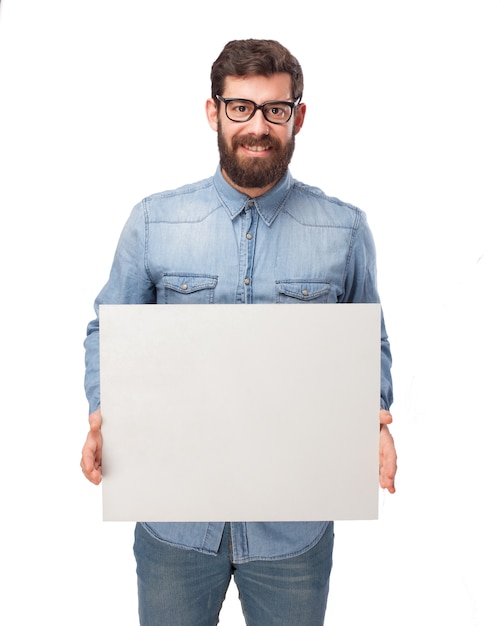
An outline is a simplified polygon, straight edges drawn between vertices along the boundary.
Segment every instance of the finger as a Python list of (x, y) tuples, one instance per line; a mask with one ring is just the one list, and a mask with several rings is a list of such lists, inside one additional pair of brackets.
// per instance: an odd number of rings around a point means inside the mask
[(394, 482), (397, 469), (397, 456), (393, 438), (386, 425), (384, 425), (381, 430), (380, 439), (380, 484), (383, 489), (387, 489), (390, 493), (394, 493), (395, 489)]
[(395, 479), (397, 467), (396, 464), (396, 457), (391, 459), (389, 458), (385, 459), (383, 463), (380, 468), (380, 484), (383, 489), (387, 489), (391, 493), (395, 493)]
[(91, 473), (98, 465), (96, 462), (96, 458), (95, 454), (92, 450), (88, 448), (83, 448), (82, 455), (80, 464), (83, 471), (86, 475)]
[(80, 463), (82, 471), (85, 477), (91, 482), (97, 485), (101, 482), (102, 477), (102, 473), (100, 461), (93, 455), (88, 451), (83, 451), (82, 456), (81, 463)]
[(383, 460), (380, 466), (380, 484), (383, 489), (387, 488), (390, 493), (394, 493), (395, 489), (394, 484), (396, 473), (396, 460), (387, 458)]
[(384, 489), (388, 490), (389, 493), (394, 494), (396, 491), (394, 483), (394, 481), (389, 479), (381, 479), (380, 482), (381, 488)]
[(100, 434), (97, 435), (91, 432), (89, 432), (82, 450), (80, 466), (85, 476), (94, 483), (97, 484), (101, 481), (101, 439)]
[(96, 485), (100, 484), (102, 480), (102, 475), (101, 470), (97, 469), (95, 469), (90, 472), (83, 472), (85, 477), (92, 483)]

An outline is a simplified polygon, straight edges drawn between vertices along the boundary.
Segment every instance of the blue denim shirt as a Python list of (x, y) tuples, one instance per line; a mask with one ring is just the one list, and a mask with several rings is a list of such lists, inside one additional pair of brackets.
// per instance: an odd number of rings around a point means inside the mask
[[(289, 172), (269, 192), (253, 200), (227, 184), (219, 168), (213, 177), (175, 190), (152, 195), (134, 207), (119, 240), (108, 281), (96, 299), (95, 306), (97, 316), (100, 304), (134, 304), (267, 303), (290, 304), (346, 303), (378, 303), (374, 242), (363, 211), (326, 195), (322, 191), (294, 180)], [(234, 562), (243, 562), (258, 559), (277, 559), (301, 554), (316, 544), (327, 527), (328, 521), (313, 522), (232, 523), (232, 545)], [(224, 523), (144, 523), (146, 529), (156, 537), (171, 544), (211, 554), (217, 553), (224, 527)], [(87, 328), (85, 386), (91, 412), (99, 407), (99, 316)], [(389, 409), (392, 402), (391, 355), (383, 317), (381, 332), (381, 407)]]

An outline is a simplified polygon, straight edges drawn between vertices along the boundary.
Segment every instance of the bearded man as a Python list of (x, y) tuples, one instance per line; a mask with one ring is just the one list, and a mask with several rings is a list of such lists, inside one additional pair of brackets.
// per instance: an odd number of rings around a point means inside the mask
[[(378, 303), (374, 242), (363, 211), (293, 179), (289, 169), (297, 134), (303, 126), (307, 106), (302, 102), (303, 72), (296, 58), (276, 40), (229, 41), (212, 67), (212, 93), (205, 106), (209, 125), (217, 132), (220, 161), (214, 176), (199, 182), (147, 197), (134, 208), (122, 232), (108, 281), (95, 301), (97, 317), (87, 326), (85, 386), (90, 408), (90, 429), (82, 453), (81, 467), (85, 476), (94, 484), (100, 484), (102, 446), (99, 379), (99, 304), (265, 304)], [(134, 550), (137, 566), (140, 623), (144, 626), (215, 626), (231, 577), (235, 578), (247, 626), (321, 626), (324, 622), (332, 561), (333, 523), (329, 520), (316, 522), (214, 522), (200, 523), (146, 522), (136, 524)], [(397, 455), (388, 425), (393, 420), (389, 411), (392, 402), (391, 355), (383, 319), (381, 331), (380, 485), (393, 494)], [(229, 472), (239, 456), (229, 451)]]

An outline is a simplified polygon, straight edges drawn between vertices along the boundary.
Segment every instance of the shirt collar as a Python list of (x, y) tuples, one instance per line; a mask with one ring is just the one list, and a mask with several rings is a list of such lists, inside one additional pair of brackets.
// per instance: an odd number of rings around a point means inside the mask
[(263, 195), (256, 198), (251, 198), (245, 194), (240, 192), (227, 182), (222, 173), (220, 165), (218, 166), (214, 178), (215, 189), (232, 220), (244, 210), (251, 205), (255, 206), (260, 216), (267, 226), (271, 226), (274, 221), (280, 212), (293, 186), (293, 178), (288, 170), (284, 176), (273, 188)]

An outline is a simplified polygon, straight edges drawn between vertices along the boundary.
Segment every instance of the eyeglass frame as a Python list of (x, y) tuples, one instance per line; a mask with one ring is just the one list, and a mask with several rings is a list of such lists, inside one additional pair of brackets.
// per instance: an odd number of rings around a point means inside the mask
[[(261, 110), (264, 118), (267, 122), (278, 125), (283, 125), (289, 122), (293, 115), (294, 111), (301, 101), (301, 95), (292, 102), (275, 100), (267, 101), (259, 105), (251, 100), (243, 98), (225, 98), (217, 94), (216, 94), (215, 98), (225, 105), (225, 113), (227, 118), (231, 121), (237, 123), (245, 123), (251, 120), (254, 116), (257, 110)], [(228, 115), (227, 108), (228, 103), (239, 101), (252, 104), (254, 109), (247, 119), (241, 120), (234, 120)], [(271, 104), (286, 105), (290, 106), (290, 115), (286, 121), (272, 121), (266, 116), (265, 107)]]

